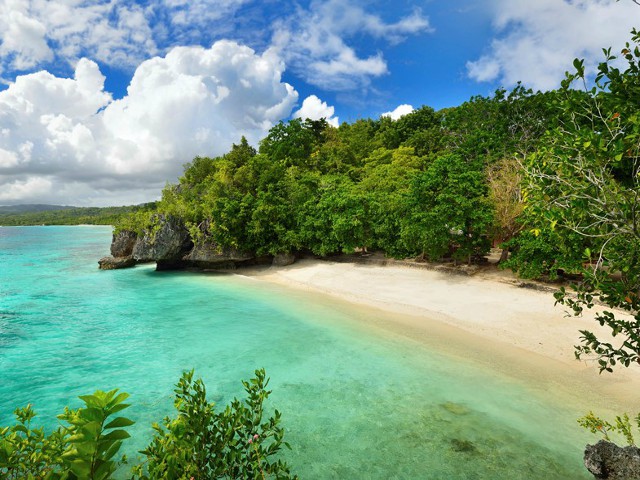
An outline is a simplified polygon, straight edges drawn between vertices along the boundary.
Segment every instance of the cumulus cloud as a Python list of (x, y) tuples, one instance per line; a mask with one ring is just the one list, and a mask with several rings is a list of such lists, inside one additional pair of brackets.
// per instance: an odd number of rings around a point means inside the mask
[(408, 104), (402, 104), (397, 107), (392, 111), (383, 113), (381, 116), (384, 117), (389, 117), (393, 120), (396, 120), (403, 116), (408, 114), (414, 111), (413, 106)]
[(602, 48), (611, 46), (618, 51), (630, 37), (629, 33), (635, 25), (640, 14), (640, 8), (631, 1), (616, 2), (612, 0), (538, 0), (534, 2), (516, 2), (509, 0), (493, 0), (494, 26), (497, 33), (486, 54), (467, 64), (468, 75), (478, 81), (497, 81), (509, 87), (520, 81), (535, 89), (545, 90), (557, 88), (566, 71), (570, 70), (573, 57), (585, 58), (587, 67), (592, 71), (602, 59)]
[(4, 0), (0, 9), (0, 64), (4, 70), (24, 70), (56, 60), (73, 63), (86, 54), (93, 59), (109, 65), (124, 66), (133, 66), (157, 52), (152, 29), (149, 23), (151, 10), (140, 5), (122, 0), (103, 1), (91, 0), (80, 2), (76, 0)]
[(371, 79), (388, 73), (387, 65), (381, 53), (361, 57), (348, 43), (348, 37), (362, 34), (394, 43), (399, 43), (409, 35), (432, 31), (428, 19), (418, 10), (394, 23), (387, 23), (381, 17), (368, 13), (361, 7), (345, 0), (331, 0), (323, 2), (313, 1), (308, 10), (299, 8), (293, 16), (275, 23), (273, 41), (273, 48), (309, 83), (328, 90), (349, 90), (368, 85)]
[(254, 145), (279, 120), (289, 116), (298, 96), (294, 88), (280, 79), (285, 66), (280, 59), (269, 52), (259, 55), (249, 48), (230, 41), (218, 41), (211, 48), (191, 47), (175, 47), (164, 57), (156, 57), (141, 63), (136, 70), (125, 97), (116, 101), (104, 88), (104, 77), (95, 62), (83, 59), (76, 65), (74, 78), (60, 78), (44, 71), (18, 77), (5, 91), (0, 92), (0, 189), (3, 201), (35, 199), (42, 201), (73, 203), (90, 194), (93, 203), (126, 203), (130, 201), (149, 199), (149, 192), (156, 194), (166, 180), (176, 178), (182, 170), (182, 165), (197, 155), (216, 155), (224, 153), (243, 135)]
[(211, 44), (215, 39), (232, 33), (236, 24), (235, 12), (252, 0), (160, 0), (152, 2), (133, 2), (129, 0), (1, 0), (0, 5), (0, 72), (27, 71), (36, 67), (45, 68), (54, 62), (73, 64), (83, 57), (88, 57), (103, 64), (132, 70), (142, 61), (155, 55), (165, 53), (171, 48), (178, 45)]
[(274, 1), (263, 4), (249, 0), (159, 0), (151, 2), (133, 2), (129, 0), (1, 0), (0, 8), (0, 79), (13, 78), (16, 72), (26, 72), (41, 69), (64, 71), (84, 56), (101, 64), (131, 72), (143, 61), (155, 55), (164, 55), (173, 47), (181, 45), (210, 45), (215, 39), (233, 37), (265, 49), (269, 47), (286, 61), (291, 71), (313, 85), (336, 91), (352, 90), (368, 86), (372, 79), (389, 73), (383, 53), (375, 51), (360, 52), (354, 46), (363, 36), (370, 38), (379, 45), (400, 43), (409, 36), (432, 31), (428, 18), (418, 9), (406, 12), (393, 22), (369, 12), (365, 2), (348, 0), (311, 1), (307, 8), (301, 6), (276, 9)]
[(293, 113), (293, 118), (309, 119), (314, 120), (319, 120), (323, 118), (330, 124), (335, 127), (339, 127), (339, 118), (334, 116), (334, 106), (328, 106), (326, 102), (321, 101), (316, 95), (310, 95), (304, 100), (300, 109)]
[(7, 58), (6, 62), (13, 68), (24, 70), (34, 66), (40, 62), (53, 59), (53, 53), (45, 40), (46, 28), (44, 24), (38, 20), (30, 17), (25, 2), (18, 0), (5, 0), (0, 7), (0, 29), (1, 33), (0, 52), (0, 58)]

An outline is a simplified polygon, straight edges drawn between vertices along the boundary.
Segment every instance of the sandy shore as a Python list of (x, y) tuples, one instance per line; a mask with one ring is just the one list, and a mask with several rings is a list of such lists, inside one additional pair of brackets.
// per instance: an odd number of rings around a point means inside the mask
[(311, 260), (303, 260), (289, 267), (275, 267), (241, 273), (259, 280), (322, 294), (360, 306), (371, 307), (388, 313), (383, 320), (372, 321), (372, 327), (393, 331), (427, 343), (436, 343), (451, 354), (468, 357), (477, 362), (483, 362), (507, 374), (564, 391), (568, 394), (582, 396), (586, 402), (596, 402), (595, 407), (625, 408), (633, 412), (640, 410), (640, 367), (622, 368), (611, 374), (599, 374), (595, 361), (576, 361), (572, 346), (579, 343), (579, 329), (589, 329), (604, 337), (609, 334), (593, 320), (593, 313), (585, 314), (582, 318), (568, 317), (562, 306), (555, 306), (552, 293), (518, 287), (509, 275), (495, 272), (468, 276), (397, 266), (379, 266)]

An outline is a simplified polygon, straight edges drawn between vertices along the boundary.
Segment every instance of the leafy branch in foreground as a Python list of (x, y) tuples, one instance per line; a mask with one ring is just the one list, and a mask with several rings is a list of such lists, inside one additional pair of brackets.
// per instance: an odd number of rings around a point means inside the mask
[[(640, 116), (636, 110), (640, 100), (640, 34), (634, 29), (631, 43), (627, 43), (621, 53), (627, 69), (620, 69), (610, 49), (604, 49), (605, 60), (599, 64), (594, 87), (588, 88), (583, 60), (574, 60), (575, 72), (568, 75), (563, 84), (565, 99), (559, 106), (565, 120), (548, 133), (543, 147), (529, 158), (527, 166), (529, 203), (528, 208), (547, 226), (565, 236), (572, 234), (580, 236), (585, 241), (583, 279), (576, 287), (576, 297), (568, 296), (563, 289), (556, 297), (557, 302), (568, 306), (576, 316), (600, 302), (610, 310), (595, 313), (597, 323), (608, 327), (616, 341), (603, 340), (587, 329), (582, 331), (581, 345), (576, 348), (576, 356), (592, 355), (597, 358), (601, 371), (610, 371), (618, 364), (629, 366), (640, 362)], [(572, 90), (571, 85), (576, 82), (584, 85), (584, 91)]]
[(107, 392), (97, 391), (93, 394), (79, 397), (84, 403), (85, 407), (74, 410), (67, 408), (58, 418), (69, 423), (46, 436), (42, 427), (31, 429), (31, 421), (37, 415), (31, 406), (15, 409), (15, 415), (18, 423), (11, 427), (0, 428), (0, 476), (7, 479), (49, 479), (72, 480), (81, 479), (102, 480), (109, 479), (119, 465), (125, 462), (125, 457), (120, 461), (113, 460), (122, 444), (129, 434), (121, 428), (131, 426), (134, 422), (124, 417), (109, 418), (114, 414), (128, 407), (123, 401), (129, 396), (125, 393), (117, 394), (117, 389)]
[[(165, 418), (162, 426), (155, 424), (156, 433), (150, 445), (141, 453), (146, 456), (146, 462), (133, 466), (134, 478), (144, 479), (237, 478), (265, 479), (270, 478), (284, 479), (297, 478), (291, 475), (288, 465), (280, 459), (272, 460), (287, 443), (283, 441), (284, 431), (280, 424), (281, 414), (276, 410), (273, 416), (266, 419), (263, 404), (271, 392), (266, 389), (268, 382), (264, 370), (255, 370), (255, 378), (242, 382), (248, 397), (243, 400), (235, 399), (223, 410), (216, 414), (213, 403), (207, 402), (205, 386), (201, 379), (193, 380), (194, 371), (185, 372), (176, 386), (174, 404), (178, 413), (176, 418)], [(115, 460), (124, 440), (130, 437), (124, 429), (135, 423), (127, 418), (113, 415), (129, 407), (124, 402), (129, 395), (113, 390), (79, 397), (85, 406), (76, 410), (67, 409), (57, 418), (67, 423), (46, 436), (43, 427), (31, 428), (31, 422), (36, 415), (30, 405), (15, 411), (17, 422), (14, 426), (0, 428), (0, 478), (11, 480), (35, 479), (50, 480), (110, 480), (116, 471), (127, 462), (125, 457)]]
[[(610, 434), (615, 433), (622, 435), (625, 439), (628, 445), (635, 446), (635, 440), (633, 435), (631, 421), (629, 417), (626, 413), (621, 416), (616, 416), (615, 422), (612, 424), (607, 421), (595, 416), (593, 412), (590, 412), (585, 416), (577, 420), (579, 424), (590, 431), (595, 434), (598, 433), (602, 434), (605, 440), (612, 441)], [(640, 432), (640, 413), (634, 419), (634, 420)]]
[(264, 369), (255, 370), (255, 379), (242, 382), (248, 397), (244, 400), (235, 399), (223, 410), (216, 414), (214, 404), (207, 401), (205, 386), (201, 379), (193, 381), (193, 371), (185, 372), (176, 386), (174, 404), (178, 414), (176, 418), (165, 418), (162, 425), (154, 424), (156, 434), (149, 446), (142, 452), (147, 458), (146, 463), (134, 467), (134, 472), (142, 479), (239, 478), (265, 479), (274, 477), (279, 479), (298, 478), (291, 475), (288, 465), (281, 460), (270, 461), (284, 446), (290, 447), (283, 439), (284, 431), (280, 424), (281, 414), (276, 410), (274, 416), (264, 420), (264, 402), (272, 392), (266, 390), (268, 383)]

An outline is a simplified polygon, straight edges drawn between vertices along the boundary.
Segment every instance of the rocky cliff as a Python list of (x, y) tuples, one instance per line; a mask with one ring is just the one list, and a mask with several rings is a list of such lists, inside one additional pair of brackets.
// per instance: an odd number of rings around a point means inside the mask
[[(271, 258), (261, 258), (257, 259), (253, 253), (238, 251), (234, 249), (223, 249), (206, 235), (195, 245), (189, 232), (181, 220), (173, 216), (158, 215), (155, 220), (155, 226), (139, 235), (134, 232), (125, 230), (119, 232), (112, 237), (111, 256), (99, 259), (99, 269), (113, 269), (130, 267), (138, 263), (156, 262), (158, 270), (168, 269), (191, 268), (208, 269), (231, 269), (241, 265), (270, 262)], [(274, 265), (287, 265), (294, 262), (295, 257), (289, 253), (275, 256)]]
[(194, 246), (188, 231), (182, 222), (177, 218), (170, 216), (158, 215), (155, 226), (152, 230), (146, 230), (142, 236), (138, 237), (133, 248), (132, 256), (136, 262), (148, 262), (155, 261), (159, 269), (183, 268), (182, 259)]
[(134, 247), (136, 243), (137, 237), (136, 233), (126, 230), (125, 230), (113, 235), (110, 251), (112, 256), (103, 257), (98, 261), (100, 270), (101, 269), (107, 270), (125, 268), (133, 266), (137, 263), (136, 262), (132, 255)]

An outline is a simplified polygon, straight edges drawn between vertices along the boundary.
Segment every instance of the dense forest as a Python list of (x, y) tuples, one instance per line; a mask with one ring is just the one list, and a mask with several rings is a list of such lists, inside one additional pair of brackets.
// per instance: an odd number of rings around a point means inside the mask
[[(179, 183), (165, 187), (156, 213), (178, 217), (187, 225), (195, 242), (209, 241), (223, 248), (264, 254), (307, 252), (320, 255), (359, 251), (381, 251), (392, 257), (418, 257), (433, 261), (476, 262), (486, 255), (491, 246), (503, 245), (513, 252), (507, 263), (528, 276), (550, 275), (579, 266), (583, 245), (576, 249), (561, 245), (552, 233), (523, 215), (523, 161), (542, 147), (546, 133), (569, 119), (559, 111), (559, 104), (587, 95), (574, 90), (534, 93), (518, 85), (513, 91), (498, 90), (492, 97), (475, 97), (460, 106), (436, 111), (426, 105), (396, 120), (386, 117), (360, 120), (334, 128), (325, 121), (295, 119), (272, 128), (256, 150), (243, 139), (226, 154), (217, 158), (198, 157), (186, 166)], [(157, 216), (142, 214), (121, 221), (117, 228), (134, 230), (149, 226)]]
[(640, 115), (640, 34), (635, 31), (618, 58), (605, 48), (604, 59), (590, 77), (582, 60), (576, 59), (559, 90), (535, 93), (518, 84), (510, 93), (502, 88), (489, 97), (477, 96), (459, 106), (436, 111), (426, 105), (396, 120), (386, 117), (359, 120), (334, 128), (323, 120), (294, 120), (274, 126), (256, 149), (243, 138), (224, 155), (215, 158), (197, 157), (187, 165), (178, 183), (165, 187), (155, 213), (143, 211), (123, 218), (116, 229), (139, 232), (156, 227), (167, 217), (178, 218), (188, 229), (193, 242), (260, 255), (304, 252), (323, 256), (345, 252), (379, 251), (393, 257), (416, 257), (431, 261), (480, 262), (493, 245), (504, 248), (500, 264), (524, 277), (553, 279), (563, 276), (581, 281), (575, 287), (576, 297), (561, 290), (556, 297), (578, 315), (596, 301), (627, 312), (634, 320), (626, 321), (607, 311), (596, 318), (622, 340), (620, 344), (604, 343), (585, 330), (576, 354), (596, 355), (601, 369), (640, 363), (640, 185)]

